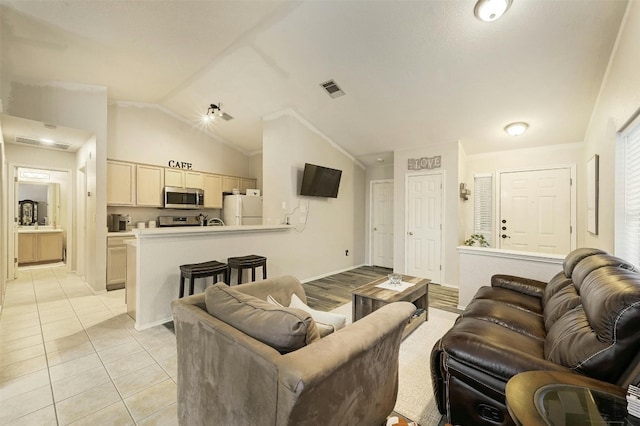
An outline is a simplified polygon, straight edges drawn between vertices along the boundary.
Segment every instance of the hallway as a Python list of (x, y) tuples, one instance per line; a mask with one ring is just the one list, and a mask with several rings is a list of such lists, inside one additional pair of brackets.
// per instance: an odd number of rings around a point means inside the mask
[(172, 330), (162, 326), (139, 332), (133, 328), (134, 321), (126, 314), (123, 289), (95, 296), (77, 276), (59, 268), (46, 267), (42, 269), (20, 270), (17, 279), (8, 283), (5, 304), (0, 315), (0, 424), (13, 424), (64, 425), (69, 424), (170, 425), (177, 424), (176, 407), (176, 342)]

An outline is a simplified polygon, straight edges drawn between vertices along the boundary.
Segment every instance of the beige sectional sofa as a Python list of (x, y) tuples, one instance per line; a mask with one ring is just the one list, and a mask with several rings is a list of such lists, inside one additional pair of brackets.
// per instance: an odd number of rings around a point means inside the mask
[(383, 424), (395, 405), (398, 383), (398, 358), (402, 332), (415, 307), (407, 301), (391, 304), (321, 339), (312, 319), (305, 312), (270, 304), (266, 300), (269, 295), (283, 306), (288, 306), (293, 293), (306, 303), (306, 295), (299, 281), (295, 277), (287, 276), (231, 287), (220, 284), (208, 288), (205, 293), (176, 300), (172, 303), (178, 350), (178, 417), (182, 425), (347, 425), (370, 425)]

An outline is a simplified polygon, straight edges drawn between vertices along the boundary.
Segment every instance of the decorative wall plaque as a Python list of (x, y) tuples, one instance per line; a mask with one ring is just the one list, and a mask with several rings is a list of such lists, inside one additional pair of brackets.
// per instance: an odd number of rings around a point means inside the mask
[(184, 162), (173, 160), (169, 160), (168, 162), (168, 166), (172, 168), (175, 168), (187, 170), (192, 170), (192, 163)]
[(425, 157), (412, 159), (408, 159), (408, 170), (416, 170), (441, 168), (441, 156), (435, 156), (433, 157)]

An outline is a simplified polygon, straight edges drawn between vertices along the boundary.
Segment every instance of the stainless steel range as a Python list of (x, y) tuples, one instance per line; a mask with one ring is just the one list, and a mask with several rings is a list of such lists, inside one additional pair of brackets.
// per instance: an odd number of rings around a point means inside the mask
[(161, 227), (189, 226), (199, 226), (200, 222), (197, 216), (158, 216), (158, 226)]

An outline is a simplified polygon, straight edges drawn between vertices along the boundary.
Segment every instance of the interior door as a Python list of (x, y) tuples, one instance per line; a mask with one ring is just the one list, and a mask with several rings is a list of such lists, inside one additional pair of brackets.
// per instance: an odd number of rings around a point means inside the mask
[(393, 268), (393, 204), (394, 200), (393, 181), (384, 181), (372, 183), (372, 215), (371, 219), (372, 229), (372, 239), (371, 244), (373, 265), (389, 268)]
[(571, 170), (567, 168), (513, 172), (505, 172), (500, 174), (500, 202), (499, 233), (500, 248), (505, 249), (561, 254), (567, 254), (571, 249)]
[(442, 283), (441, 276), (442, 219), (442, 174), (432, 174), (409, 176), (407, 180), (407, 213), (405, 245), (406, 257), (406, 274), (430, 279), (435, 283)]

